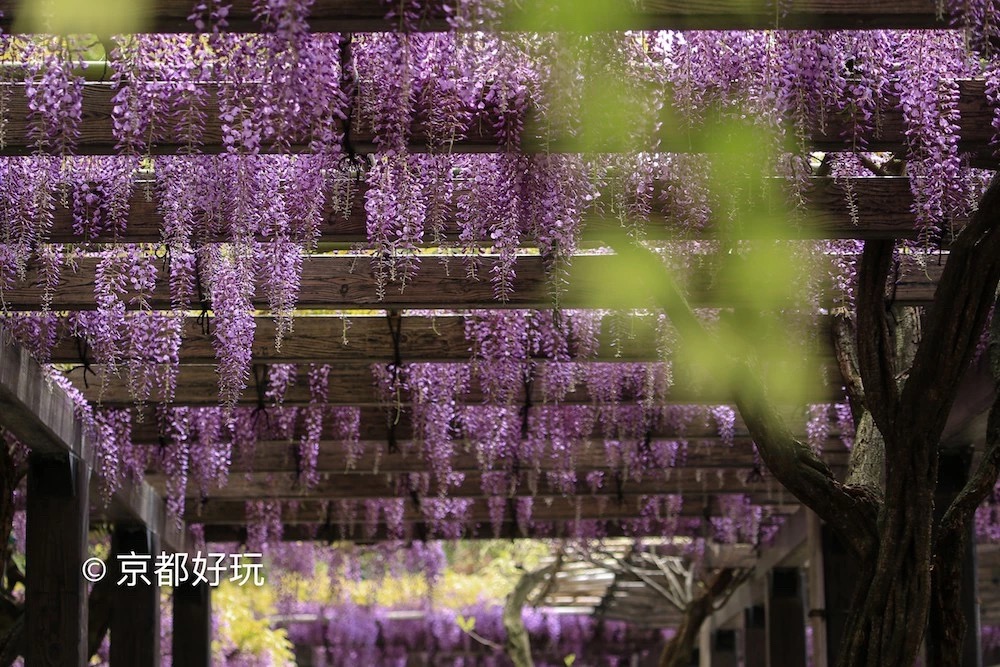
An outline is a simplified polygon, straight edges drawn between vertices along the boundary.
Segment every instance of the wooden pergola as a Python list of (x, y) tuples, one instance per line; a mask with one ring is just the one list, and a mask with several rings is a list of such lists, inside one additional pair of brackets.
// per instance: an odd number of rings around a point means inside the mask
[[(297, 318), (279, 353), (274, 346), (275, 325), (260, 297), (252, 363), (262, 378), (271, 364), (331, 364), (328, 404), (360, 408), (362, 454), (351, 470), (345, 469), (343, 444), (327, 432), (319, 448), (319, 484), (308, 490), (299, 482), (294, 440), (259, 442), (252, 461), (235, 460), (227, 486), (204, 493), (190, 485), (186, 522), (202, 525), (209, 541), (245, 541), (248, 500), (296, 501), (296, 510), (283, 515), (284, 540), (386, 539), (388, 528), (380, 523), (372, 536), (338, 522), (336, 502), (398, 497), (401, 475), (426, 471), (406, 405), (390, 424), (372, 381), (372, 364), (469, 361), (465, 322), (469, 310), (503, 308), (550, 309), (553, 303), (542, 258), (521, 256), (510, 300), (498, 303), (488, 280), (476, 281), (427, 257), (407, 289), (378, 298), (376, 276), (349, 248), (365, 239), (364, 192), (357, 192), (350, 212), (327, 210), (319, 242), (326, 254), (306, 258), (298, 307), (310, 312)], [(63, 389), (47, 386), (40, 366), (24, 351), (6, 342), (0, 349), (0, 425), (31, 447), (28, 500), (26, 665), (79, 666), (87, 662), (87, 589), (80, 575), (90, 523), (113, 523), (116, 552), (154, 553), (194, 549), (192, 537), (165, 512), (165, 475), (152, 470), (141, 483), (126, 481), (107, 506), (101, 501), (94, 466), (94, 448)], [(758, 467), (747, 429), (738, 419), (733, 447), (721, 450), (717, 430), (709, 423), (695, 424), (682, 434), (668, 429), (650, 434), (653, 439), (689, 441), (685, 463), (656, 478), (626, 479), (593, 491), (581, 481), (574, 496), (549, 488), (544, 480), (522, 484), (518, 494), (535, 497), (533, 518), (550, 526), (545, 537), (562, 537), (579, 520), (603, 521), (609, 535), (622, 534), (623, 520), (637, 518), (642, 497), (683, 494), (682, 516), (703, 517), (717, 511), (719, 496), (744, 493), (774, 520), (786, 520), (775, 552), (755, 554), (773, 566), (794, 567), (817, 562), (824, 549), (798, 501)], [(846, 0), (792, 1), (776, 19), (774, 8), (746, 8), (733, 1), (641, 0), (608, 29), (938, 29), (950, 27), (932, 0), (861, 2)], [(798, 234), (811, 238), (858, 239), (914, 238), (915, 226), (908, 178), (873, 174), (865, 178), (814, 177), (806, 197), (814, 218)], [(113, 664), (158, 665), (158, 589), (118, 589), (111, 621)], [(181, 367), (172, 406), (217, 406), (216, 356), (200, 303), (191, 302), (180, 354)], [(65, 274), (49, 305), (33, 272), (2, 297), (9, 311), (93, 310), (96, 260), (83, 257), (75, 272)], [(208, 591), (203, 587), (178, 587), (174, 599), (174, 665), (209, 665)], [(106, 407), (131, 407), (133, 401), (123, 381), (92, 367), (79, 341), (63, 331), (50, 360), (69, 369), (69, 378), (89, 399)], [(982, 81), (960, 81), (961, 149), (976, 165), (994, 169), (993, 112)], [(377, 0), (315, 0), (310, 21), (313, 31), (352, 33), (394, 30)], [(114, 154), (112, 83), (92, 80), (86, 85), (78, 155)], [(455, 452), (455, 469), (466, 477), (450, 494), (473, 500), (466, 536), (492, 537), (487, 499), (480, 486), (480, 465), (472, 452)], [(161, 241), (159, 202), (138, 192), (131, 202), (126, 232), (96, 242), (153, 243)], [(624, 342), (604, 330), (598, 356), (585, 362), (658, 360), (652, 332), (639, 321), (635, 335)], [(560, 308), (627, 308), (644, 304), (595, 303), (588, 276), (601, 276), (606, 256), (579, 256), (572, 262), (577, 282), (560, 300)], [(3, 156), (32, 154), (24, 90), (14, 86), (7, 101)], [(897, 277), (895, 304), (928, 304), (948, 253), (937, 263)], [(1000, 623), (999, 551), (983, 546), (979, 575), (983, 622)], [(191, 33), (190, 0), (155, 0), (149, 17), (152, 32)], [(816, 152), (851, 150), (843, 125), (833, 118), (806, 138)], [(899, 113), (885, 116), (869, 151), (894, 151), (905, 145), (905, 123)], [(961, 442), (989, 404), (978, 405), (972, 383), (966, 411), (955, 417), (945, 436)], [(828, 381), (809, 398), (816, 403), (837, 400), (843, 382), (830, 350), (820, 362)], [(153, 406), (134, 420), (133, 441), (153, 448), (161, 441)], [(592, 445), (577, 453), (577, 470), (613, 473), (595, 432)], [(679, 385), (670, 400), (679, 404), (715, 405), (727, 399), (707, 386), (694, 391)], [(235, 0), (228, 17), (228, 31), (257, 31), (250, 0)], [(75, 244), (71, 213), (60, 204), (48, 242)], [(496, 138), (485, 131), (456, 142), (455, 152), (499, 151)], [(824, 445), (824, 457), (838, 473), (846, 470), (848, 452), (835, 432)], [(304, 370), (284, 397), (284, 406), (307, 406), (311, 399)], [(758, 576), (732, 599), (741, 609), (759, 604), (765, 583)], [(208, 118), (201, 152), (224, 152), (219, 118)], [(404, 519), (410, 539), (429, 535), (418, 506), (408, 501)], [(18, 28), (16, 2), (0, 0), (0, 30)], [(360, 155), (375, 149), (370, 133), (360, 126), (351, 132), (352, 149)], [(499, 535), (530, 538), (531, 531), (510, 515)], [(155, 309), (171, 309), (169, 290), (162, 279), (149, 304)], [(447, 30), (444, 10), (425, 17), (422, 30)], [(613, 589), (598, 587), (585, 597), (613, 602), (625, 617)], [(150, 152), (168, 156), (189, 149), (185, 144), (158, 143)], [(249, 386), (238, 404), (259, 407), (260, 386)], [(547, 137), (549, 150), (575, 151), (573, 141)], [(588, 405), (595, 399), (581, 389), (567, 396), (566, 403)], [(614, 225), (596, 221), (585, 233), (596, 241)], [(539, 130), (528, 127), (525, 150), (539, 150)], [(807, 602), (798, 590), (799, 626), (818, 597)], [(559, 29), (558, 12), (536, 24), (538, 30)], [(684, 150), (685, 138), (672, 133), (662, 148)], [(417, 128), (410, 145), (414, 152), (428, 149)], [(536, 388), (519, 399), (537, 404), (544, 400)], [(653, 240), (666, 233), (660, 225), (649, 225), (648, 234)], [(466, 400), (472, 404), (482, 399), (475, 386)], [(523, 26), (524, 16), (510, 15), (510, 25)], [(483, 276), (496, 258), (483, 257)], [(788, 602), (772, 607), (788, 615)], [(707, 291), (703, 304), (718, 305)], [(847, 191), (858, 205), (849, 211)]]

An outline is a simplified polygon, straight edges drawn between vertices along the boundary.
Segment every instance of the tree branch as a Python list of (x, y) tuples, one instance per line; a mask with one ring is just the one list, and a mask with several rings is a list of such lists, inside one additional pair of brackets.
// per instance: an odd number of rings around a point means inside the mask
[(886, 283), (893, 259), (894, 241), (876, 240), (866, 241), (858, 269), (857, 320), (856, 332), (858, 369), (865, 395), (865, 404), (883, 434), (892, 423), (899, 397), (894, 368), (894, 346), (888, 323), (885, 296)]
[(549, 576), (554, 577), (560, 568), (563, 556), (561, 552), (553, 563), (533, 571), (528, 571), (524, 573), (506, 599), (502, 615), (503, 623), (507, 636), (504, 644), (505, 652), (515, 667), (533, 667), (529, 636), (525, 628), (522, 616), (522, 611), (531, 592)]

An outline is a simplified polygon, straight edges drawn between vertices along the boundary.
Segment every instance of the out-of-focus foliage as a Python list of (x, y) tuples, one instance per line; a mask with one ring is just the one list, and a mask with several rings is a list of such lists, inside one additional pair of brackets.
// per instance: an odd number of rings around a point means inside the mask
[(272, 628), (270, 617), (274, 612), (277, 593), (272, 587), (239, 586), (225, 581), (221, 586), (213, 590), (213, 611), (215, 615), (215, 635), (212, 642), (213, 664), (226, 664), (239, 656), (252, 657), (262, 665), (294, 665), (294, 653), (284, 630)]
[(16, 15), (15, 32), (70, 34), (91, 33), (101, 35), (140, 33), (148, 31), (148, 19), (151, 14), (152, 0), (19, 0)]

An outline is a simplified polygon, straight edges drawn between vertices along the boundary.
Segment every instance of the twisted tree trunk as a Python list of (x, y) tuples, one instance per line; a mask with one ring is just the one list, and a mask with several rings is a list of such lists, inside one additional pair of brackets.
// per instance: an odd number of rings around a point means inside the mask
[(534, 667), (533, 659), (531, 653), (530, 639), (524, 624), (522, 615), (523, 609), (534, 589), (556, 573), (561, 565), (561, 556), (553, 563), (537, 570), (525, 572), (506, 599), (502, 615), (503, 624), (506, 632), (504, 648), (506, 654), (515, 667)]
[[(994, 178), (969, 222), (953, 242), (932, 303), (922, 321), (922, 334), (910, 365), (903, 362), (894, 344), (891, 304), (886, 294), (894, 261), (894, 242), (866, 241), (858, 269), (856, 307), (857, 383), (848, 382), (856, 419), (867, 410), (884, 442), (885, 488), (872, 480), (840, 482), (817, 455), (795, 438), (768, 397), (761, 369), (755, 363), (752, 347), (730, 351), (719, 344), (694, 313), (671, 276), (665, 274), (656, 256), (622, 247), (619, 256), (628, 275), (634, 275), (670, 317), (682, 340), (713, 348), (719, 356), (729, 356), (734, 369), (733, 397), (768, 469), (789, 491), (831, 525), (858, 559), (862, 571), (838, 665), (842, 667), (911, 667), (917, 656), (931, 610), (932, 566), (941, 575), (934, 590), (941, 612), (947, 620), (958, 614), (958, 598), (944, 580), (960, 565), (961, 551), (954, 548), (982, 496), (997, 480), (997, 464), (989, 465), (966, 485), (943, 519), (936, 550), (932, 538), (934, 493), (937, 483), (939, 441), (963, 376), (969, 366), (995, 298), (1000, 275), (1000, 178)], [(961, 620), (941, 639), (937, 665), (956, 664)], [(732, 333), (760, 314), (737, 314)], [(878, 457), (862, 457), (878, 465)]]
[(683, 617), (677, 632), (666, 645), (660, 659), (659, 667), (688, 667), (691, 662), (693, 651), (698, 640), (700, 630), (705, 621), (713, 613), (715, 601), (726, 594), (736, 579), (736, 571), (730, 568), (718, 569), (706, 584), (701, 592), (693, 598), (683, 611)]

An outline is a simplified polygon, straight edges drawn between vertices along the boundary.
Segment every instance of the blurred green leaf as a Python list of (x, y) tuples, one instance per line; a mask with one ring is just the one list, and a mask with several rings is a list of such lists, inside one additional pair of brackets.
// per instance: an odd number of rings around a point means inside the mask
[(149, 20), (152, 14), (153, 0), (20, 0), (16, 15), (15, 32), (32, 33), (76, 34), (90, 33), (102, 36), (146, 32), (151, 28)]
[(456, 621), (461, 630), (466, 633), (471, 633), (475, 629), (476, 621), (476, 617), (466, 617), (458, 614)]

